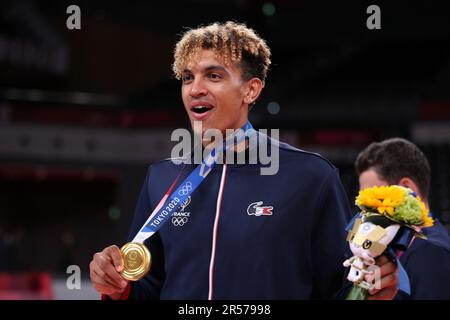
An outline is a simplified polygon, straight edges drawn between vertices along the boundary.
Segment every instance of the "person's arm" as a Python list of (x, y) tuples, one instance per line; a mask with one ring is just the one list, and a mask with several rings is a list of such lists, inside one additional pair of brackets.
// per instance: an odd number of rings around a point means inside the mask
[[(164, 259), (163, 246), (158, 231), (148, 239), (144, 243), (149, 250), (152, 258), (150, 270), (145, 277), (138, 281), (134, 282), (130, 282), (130, 289), (127, 299), (159, 299), (160, 292), (165, 278), (164, 267)], [(151, 167), (150, 167), (140, 193), (136, 207), (134, 216), (127, 241), (132, 241), (135, 236), (139, 231), (150, 215), (154, 208), (154, 207), (150, 200), (149, 185), (151, 183)]]
[[(150, 270), (143, 278), (138, 281), (128, 281), (126, 288), (122, 291), (107, 295), (102, 295), (102, 299), (106, 300), (110, 299), (115, 300), (155, 300), (159, 299), (161, 289), (165, 278), (164, 269), (164, 258), (161, 241), (158, 233), (156, 233), (144, 243), (150, 251), (152, 260)], [(132, 240), (131, 236), (130, 242)]]
[[(143, 278), (136, 282), (125, 281), (120, 274), (123, 268), (122, 261), (118, 246), (111, 246), (94, 255), (94, 258), (90, 265), (91, 273), (91, 278), (94, 286), (102, 295), (102, 299), (124, 300), (129, 299), (158, 299), (165, 276), (164, 271), (164, 257), (161, 240), (158, 233), (156, 233), (144, 242), (148, 248), (152, 256), (152, 262), (149, 273)], [(128, 241), (131, 241), (145, 222), (152, 211), (153, 207), (150, 201), (149, 188), (151, 169), (150, 167), (140, 193), (137, 203), (133, 220), (128, 239)]]
[(351, 216), (351, 212), (346, 194), (343, 187), (338, 174), (338, 169), (333, 169), (321, 184), (316, 201), (316, 209), (314, 213), (314, 223), (312, 233), (312, 257), (313, 267), (315, 271), (314, 278), (315, 287), (314, 298), (328, 299), (335, 298), (342, 295), (342, 290), (345, 283), (345, 269), (342, 263), (351, 256), (346, 239), (346, 235), (345, 228)]
[[(315, 272), (315, 280), (317, 295), (321, 298), (341, 298), (345, 297), (345, 293), (349, 287), (349, 282), (344, 279), (345, 270), (343, 266), (343, 262), (352, 255), (346, 241), (346, 236), (345, 227), (350, 220), (351, 212), (349, 206), (347, 197), (339, 177), (337, 169), (334, 169), (324, 181), (319, 192), (315, 217), (315, 222), (312, 237), (313, 237), (312, 258)], [(376, 264), (380, 269), (380, 289), (375, 289), (369, 290), (369, 300), (385, 300), (393, 299), (397, 293), (398, 275), (397, 268), (394, 262), (383, 256), (376, 258)], [(365, 281), (372, 281), (371, 275), (365, 275)]]

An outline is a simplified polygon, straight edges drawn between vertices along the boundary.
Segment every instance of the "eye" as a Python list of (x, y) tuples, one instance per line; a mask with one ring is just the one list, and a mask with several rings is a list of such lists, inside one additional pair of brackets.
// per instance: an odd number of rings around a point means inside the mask
[(213, 80), (219, 80), (223, 77), (220, 74), (216, 73), (212, 73), (208, 74), (208, 77)]
[(363, 248), (367, 250), (368, 249), (371, 247), (372, 243), (370, 240), (365, 240), (362, 245)]
[(182, 82), (185, 84), (191, 82), (193, 80), (193, 76), (190, 74), (184, 74), (182, 77)]

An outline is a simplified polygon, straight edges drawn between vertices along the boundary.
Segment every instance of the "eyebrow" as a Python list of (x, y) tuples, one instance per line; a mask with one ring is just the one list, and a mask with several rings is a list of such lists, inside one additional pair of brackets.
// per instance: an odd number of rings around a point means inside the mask
[[(204, 68), (204, 71), (213, 71), (211, 70), (224, 71), (222, 72), (228, 73), (228, 71), (223, 67), (219, 65), (211, 65)], [(192, 71), (190, 69), (186, 68), (183, 71), (183, 73), (192, 73)]]
[(205, 68), (206, 72), (207, 71), (217, 70), (222, 71), (227, 73), (227, 70), (223, 67), (219, 65), (212, 65)]

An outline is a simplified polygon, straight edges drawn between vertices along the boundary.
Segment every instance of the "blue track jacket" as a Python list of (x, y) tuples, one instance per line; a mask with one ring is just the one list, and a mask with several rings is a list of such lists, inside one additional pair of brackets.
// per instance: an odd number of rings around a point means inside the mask
[[(345, 282), (343, 261), (351, 256), (346, 239), (345, 227), (351, 216), (351, 210), (337, 170), (332, 164), (319, 155), (303, 151), (284, 143), (269, 139), (269, 143), (279, 144), (279, 172), (274, 175), (260, 175), (260, 169), (263, 164), (237, 164), (217, 165), (192, 195), (190, 201), (165, 223), (162, 228), (145, 242), (152, 255), (152, 266), (146, 277), (132, 284), (129, 299), (321, 299), (334, 298)], [(176, 165), (170, 160), (164, 160), (150, 166), (139, 197), (129, 237), (130, 242), (181, 171), (180, 183), (197, 165)]]

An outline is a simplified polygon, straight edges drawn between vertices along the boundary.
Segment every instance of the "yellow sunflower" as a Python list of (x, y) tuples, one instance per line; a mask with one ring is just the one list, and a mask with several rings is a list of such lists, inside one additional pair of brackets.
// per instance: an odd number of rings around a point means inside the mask
[(393, 215), (396, 207), (401, 204), (404, 199), (405, 195), (404, 190), (397, 186), (382, 186), (378, 187), (374, 187), (365, 189), (360, 191), (358, 196), (356, 199), (356, 204), (360, 207), (370, 208), (377, 211), (381, 214), (388, 214), (391, 216)]
[(434, 223), (433, 219), (429, 216), (429, 212), (426, 207), (424, 202), (423, 202), (419, 196), (417, 196), (417, 199), (420, 205), (422, 212), (422, 224), (419, 226), (424, 227), (429, 227), (433, 225)]

